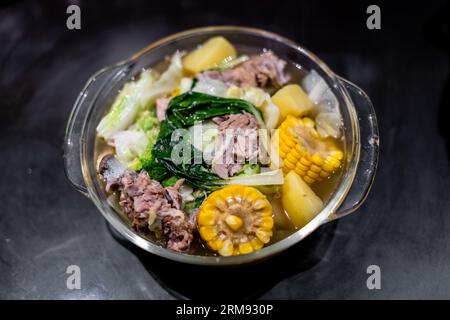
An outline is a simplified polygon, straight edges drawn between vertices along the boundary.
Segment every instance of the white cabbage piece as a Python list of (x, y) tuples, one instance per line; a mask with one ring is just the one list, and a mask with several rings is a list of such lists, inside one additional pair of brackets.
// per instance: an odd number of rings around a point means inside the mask
[(126, 83), (115, 100), (111, 109), (101, 120), (97, 127), (97, 131), (98, 135), (106, 139), (111, 139), (112, 135), (117, 132), (128, 128), (133, 122), (140, 109), (140, 104), (136, 93), (138, 88), (142, 90), (142, 87), (150, 87), (155, 82), (155, 74), (150, 70), (146, 70), (141, 75), (138, 81)]
[(193, 81), (193, 79), (189, 77), (183, 77), (180, 81), (180, 94), (186, 93), (187, 92), (191, 89)]
[(214, 156), (216, 147), (216, 143), (219, 132), (218, 125), (211, 121), (204, 121), (194, 125), (189, 128), (189, 132), (192, 145), (203, 153), (203, 158), (207, 163), (211, 162)]
[(334, 138), (339, 138), (341, 133), (340, 128), (342, 125), (342, 120), (339, 114), (331, 112), (320, 112), (316, 117), (316, 125), (318, 133), (323, 137), (326, 137), (330, 136)]
[(188, 202), (195, 200), (195, 196), (194, 198), (193, 193), (194, 192), (193, 188), (187, 185), (188, 184), (183, 184), (179, 189), (179, 191), (178, 191), (181, 197), (182, 205), (183, 206)]
[(178, 51), (171, 57), (171, 62), (168, 68), (154, 84), (146, 90), (141, 91), (141, 101), (144, 106), (154, 102), (158, 98), (171, 93), (176, 89), (182, 77), (183, 66), (182, 65), (181, 55)]
[(279, 121), (280, 115), (280, 111), (278, 107), (273, 103), (271, 98), (269, 94), (267, 94), (266, 99), (263, 104), (260, 108), (263, 113), (264, 121), (268, 130), (271, 130), (276, 128)]
[(115, 100), (111, 109), (106, 116), (104, 116), (97, 127), (97, 132), (99, 136), (109, 140), (117, 132), (127, 129), (132, 124), (140, 110), (155, 102), (157, 98), (164, 96), (173, 92), (179, 83), (182, 76), (182, 65), (180, 53), (176, 52), (171, 59), (171, 63), (167, 70), (158, 78), (157, 73), (150, 69), (142, 72), (138, 80), (125, 84), (123, 88)]
[(221, 180), (217, 183), (224, 185), (239, 184), (247, 186), (252, 186), (275, 185), (282, 185), (284, 182), (284, 178), (283, 173), (281, 169), (274, 170), (263, 172), (258, 174), (241, 176), (235, 176), (227, 179)]
[(267, 96), (271, 97), (263, 90), (259, 88), (253, 87), (248, 87), (242, 88), (232, 85), (227, 91), (225, 97), (229, 98), (233, 98), (245, 100), (251, 103), (258, 108), (262, 106), (267, 99)]
[(251, 103), (262, 111), (265, 124), (266, 128), (270, 130), (276, 128), (279, 118), (280, 112), (278, 107), (273, 103), (271, 98), (269, 94), (263, 90), (259, 88), (254, 87), (250, 87), (240, 88), (236, 86), (231, 86), (227, 91), (226, 98), (233, 98), (242, 99), (247, 101)]
[(341, 133), (340, 129), (342, 124), (340, 111), (339, 108), (339, 103), (336, 97), (323, 78), (313, 69), (309, 74), (304, 77), (302, 81), (302, 86), (308, 95), (308, 97), (316, 104), (317, 114), (316, 119), (316, 124), (319, 134), (323, 137), (331, 136), (335, 138), (339, 138)]
[(203, 79), (201, 79), (197, 81), (197, 82), (192, 90), (193, 91), (207, 94), (220, 97), (226, 97), (228, 87), (223, 81), (215, 79), (207, 78)]
[(127, 164), (134, 160), (135, 158), (143, 153), (149, 142), (147, 137), (145, 133), (141, 131), (129, 130), (116, 132), (111, 139), (114, 145), (116, 152), (116, 156), (118, 160), (124, 164)]

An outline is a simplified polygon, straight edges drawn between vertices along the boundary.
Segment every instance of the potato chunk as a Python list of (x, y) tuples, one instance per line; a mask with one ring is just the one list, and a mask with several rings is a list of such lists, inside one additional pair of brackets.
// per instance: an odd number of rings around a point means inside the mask
[(223, 37), (219, 35), (218, 37), (214, 37), (205, 42), (204, 44), (187, 55), (183, 60), (183, 64), (186, 72), (190, 74), (194, 74), (198, 72), (218, 65), (226, 59), (232, 59), (236, 58), (236, 51), (232, 44)]
[(285, 181), (282, 187), (282, 202), (283, 206), (290, 218), (296, 228), (301, 228), (313, 219), (323, 208), (323, 202), (314, 192), (302, 179), (298, 174), (291, 170), (285, 177)]
[(289, 115), (297, 117), (305, 115), (313, 106), (313, 102), (309, 98), (308, 96), (300, 86), (295, 84), (285, 86), (275, 93), (272, 98), (273, 103), (280, 109), (280, 121), (282, 121)]

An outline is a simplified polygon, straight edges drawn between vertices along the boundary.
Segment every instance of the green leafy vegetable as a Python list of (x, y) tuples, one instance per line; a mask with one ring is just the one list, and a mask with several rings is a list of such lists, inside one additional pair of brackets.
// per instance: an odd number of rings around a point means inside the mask
[[(252, 104), (244, 100), (223, 98), (218, 97), (196, 92), (188, 92), (172, 99), (169, 104), (166, 114), (166, 119), (161, 124), (160, 131), (152, 153), (153, 157), (151, 165), (144, 166), (152, 178), (160, 181), (170, 175), (174, 175), (181, 178), (185, 178), (186, 182), (192, 186), (202, 189), (212, 190), (218, 187), (220, 179), (218, 176), (210, 171), (207, 165), (203, 160), (201, 151), (189, 145), (187, 149), (183, 149), (183, 143), (190, 144), (182, 135), (177, 139), (173, 139), (173, 134), (176, 129), (186, 129), (193, 125), (197, 121), (203, 121), (218, 116), (237, 113), (248, 112), (255, 116), (261, 128), (264, 128), (264, 123), (260, 113)], [(189, 154), (183, 153), (183, 161), (180, 163), (175, 163), (171, 156), (174, 146), (181, 147), (180, 150), (190, 150)]]
[(238, 175), (244, 176), (258, 174), (261, 172), (261, 168), (259, 164), (244, 164), (242, 168), (237, 174)]
[(157, 119), (155, 111), (153, 107), (152, 109), (144, 111), (140, 114), (136, 122), (136, 129), (145, 133), (148, 141), (148, 143), (145, 149), (129, 166), (132, 170), (138, 171), (149, 166), (153, 163), (153, 157), (152, 153), (153, 147), (157, 139), (159, 133), (159, 129), (160, 121)]
[(265, 127), (260, 111), (250, 103), (244, 100), (238, 99), (223, 98), (196, 92), (188, 92), (172, 99), (169, 104), (169, 107), (166, 114), (167, 123), (174, 128), (186, 128), (193, 125), (197, 121), (201, 121), (209, 119), (216, 116), (246, 112), (253, 114), (257, 120), (261, 128)]
[(175, 185), (178, 180), (178, 178), (174, 176), (170, 177), (162, 181), (161, 185), (164, 187), (170, 187)]

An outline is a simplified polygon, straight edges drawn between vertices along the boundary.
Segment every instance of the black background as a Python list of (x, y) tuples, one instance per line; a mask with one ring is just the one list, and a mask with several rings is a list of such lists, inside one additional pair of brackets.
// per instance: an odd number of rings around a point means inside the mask
[[(368, 1), (179, 1), (128, 1), (3, 1), (0, 6), (0, 198), (0, 299), (85, 298), (90, 299), (241, 298), (288, 299), (298, 298), (343, 299), (408, 298), (450, 298), (450, 223), (449, 34), (448, 1), (409, 2), (373, 2), (381, 7), (382, 30), (366, 29)], [(261, 264), (237, 269), (207, 269), (171, 262), (150, 255), (117, 238), (91, 202), (71, 188), (64, 175), (62, 155), (64, 128), (74, 101), (88, 77), (102, 67), (123, 59), (155, 40), (175, 32), (194, 27), (221, 24), (252, 26), (269, 30), (293, 39), (317, 54), (337, 73), (361, 86), (371, 97), (379, 119), (381, 148), (379, 170), (372, 191), (365, 204), (353, 215), (324, 226), (304, 241), (277, 257)], [(69, 31), (66, 27), (66, 8), (71, 2), (81, 6), (82, 30)], [(73, 263), (81, 267), (81, 290), (67, 290), (65, 269)], [(373, 264), (381, 266), (382, 290), (368, 290), (366, 267)]]

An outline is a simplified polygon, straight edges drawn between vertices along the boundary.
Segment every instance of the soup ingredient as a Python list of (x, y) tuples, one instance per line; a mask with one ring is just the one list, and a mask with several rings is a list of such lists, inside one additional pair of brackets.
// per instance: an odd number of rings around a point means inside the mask
[(210, 120), (205, 121), (190, 127), (189, 130), (190, 138), (193, 146), (197, 149), (203, 152), (204, 160), (210, 161), (212, 160), (217, 138), (219, 133), (217, 124)]
[(138, 156), (132, 161), (128, 164), (129, 168), (138, 171), (147, 166), (152, 162), (152, 150), (159, 132), (159, 126), (160, 122), (156, 116), (156, 112), (154, 108), (153, 109), (142, 111), (138, 117), (136, 121), (135, 125), (131, 126), (129, 130), (137, 130), (144, 133), (147, 139), (147, 144), (145, 148), (142, 152), (138, 153)]
[(171, 94), (177, 87), (182, 77), (182, 70), (181, 54), (177, 51), (172, 57), (169, 66), (165, 72), (158, 78), (156, 82), (144, 91), (142, 93), (142, 106), (147, 106), (154, 103), (157, 98), (163, 97)]
[(258, 164), (253, 163), (253, 164), (248, 163), (243, 165), (241, 170), (239, 171), (237, 175), (242, 176), (246, 176), (258, 174), (261, 172), (261, 166)]
[(330, 112), (321, 112), (315, 117), (317, 132), (324, 138), (328, 137), (332, 137), (336, 139), (340, 137), (341, 133), (340, 129), (342, 120), (338, 114)]
[(112, 140), (116, 151), (116, 155), (118, 160), (125, 164), (128, 164), (134, 160), (137, 156), (142, 154), (145, 150), (149, 142), (147, 137), (144, 132), (135, 130), (127, 130), (123, 131), (119, 131), (112, 136)]
[(338, 101), (336, 97), (328, 85), (322, 77), (314, 70), (312, 70), (303, 78), (302, 82), (302, 86), (305, 90), (309, 97), (314, 103), (319, 104), (328, 111), (339, 114), (339, 105)]
[(302, 116), (308, 113), (313, 107), (313, 103), (307, 95), (299, 85), (291, 84), (284, 87), (278, 91), (272, 96), (272, 100), (275, 105), (279, 108), (280, 112), (280, 117), (282, 121), (289, 115), (296, 116), (294, 117)]
[(185, 179), (191, 186), (203, 189), (212, 189), (216, 187), (220, 178), (210, 170), (205, 162), (199, 163), (194, 160), (200, 151), (194, 148), (189, 148), (192, 154), (183, 154), (184, 159), (183, 163), (175, 163), (172, 158), (172, 153), (174, 146), (183, 151), (183, 143), (191, 143), (180, 137), (180, 140), (173, 141), (172, 134), (176, 129), (187, 129), (193, 125), (197, 121), (207, 120), (217, 116), (221, 116), (246, 112), (252, 115), (260, 127), (264, 127), (264, 123), (258, 110), (252, 105), (245, 101), (237, 99), (228, 99), (217, 97), (195, 92), (188, 92), (184, 94), (173, 98), (170, 102), (169, 107), (166, 113), (166, 120), (162, 122), (159, 135), (152, 152), (153, 162), (144, 169), (148, 170), (151, 177), (157, 180), (161, 180), (170, 175), (174, 175)]
[(221, 97), (226, 97), (226, 92), (227, 94), (228, 87), (224, 82), (220, 80), (207, 77), (201, 77), (199, 76), (198, 80), (192, 90), (193, 91), (210, 95)]
[(342, 125), (341, 116), (339, 108), (339, 104), (337, 99), (333, 92), (323, 78), (313, 69), (302, 81), (302, 85), (309, 97), (316, 105), (317, 113), (316, 117), (317, 131), (322, 137), (326, 137), (330, 136), (336, 139), (340, 137), (341, 133), (340, 129)]
[(114, 134), (129, 127), (133, 122), (141, 106), (141, 102), (138, 97), (138, 90), (143, 90), (152, 86), (155, 81), (155, 73), (151, 70), (147, 70), (142, 72), (138, 81), (126, 83), (119, 94), (114, 101), (110, 111), (102, 118), (97, 127), (98, 135), (106, 139), (110, 139)]
[(242, 99), (247, 101), (258, 107), (258, 108), (262, 106), (266, 99), (267, 93), (263, 90), (259, 88), (253, 87), (249, 87), (241, 88), (237, 86), (233, 85), (229, 87), (226, 93), (226, 97), (231, 98)]
[(343, 153), (332, 140), (322, 138), (315, 129), (315, 122), (309, 118), (296, 118), (292, 116), (288, 116), (284, 122), (280, 125), (279, 132), (279, 154), (283, 162), (282, 167), (285, 173), (294, 171), (301, 176), (306, 183), (310, 184), (328, 177), (340, 167), (343, 157)]
[(200, 236), (208, 245), (212, 250), (216, 251), (223, 256), (229, 256), (249, 253), (260, 249), (269, 242), (272, 235), (273, 221), (271, 204), (264, 195), (255, 188), (238, 185), (232, 185), (211, 193), (200, 207), (197, 220)]
[(267, 129), (271, 130), (277, 128), (278, 125), (280, 120), (280, 110), (273, 102), (269, 95), (267, 95), (267, 98), (265, 102), (260, 108), (263, 114), (263, 116)]
[(265, 127), (262, 117), (258, 109), (254, 107), (251, 103), (238, 99), (228, 99), (200, 93), (196, 92), (188, 92), (173, 98), (170, 102), (170, 107), (167, 111), (166, 116), (168, 125), (178, 128), (191, 126), (197, 121), (201, 121), (215, 117), (230, 114), (235, 114), (245, 112), (252, 114), (260, 127)]
[(191, 90), (193, 83), (193, 78), (188, 77), (184, 77), (180, 80), (179, 91), (180, 91), (179, 94), (182, 94), (187, 92), (190, 90)]
[(127, 167), (122, 164), (114, 155), (110, 154), (106, 154), (100, 159), (98, 167), (98, 171), (105, 181), (106, 184), (105, 189), (108, 193), (112, 190), (117, 189), (120, 184), (120, 177), (127, 171)]
[(291, 221), (296, 228), (301, 228), (314, 218), (323, 208), (323, 202), (295, 171), (291, 171), (285, 176), (285, 181), (282, 187), (282, 203), (284, 208), (288, 214)]
[(207, 77), (225, 82), (228, 85), (235, 85), (239, 87), (258, 87), (262, 88), (275, 87), (279, 87), (283, 85), (289, 80), (289, 76), (284, 73), (286, 62), (280, 59), (270, 51), (266, 51), (259, 55), (253, 56), (248, 60), (238, 65), (237, 67), (223, 71), (213, 70), (208, 70), (203, 73), (202, 77)]
[(227, 91), (226, 96), (230, 98), (236, 98), (245, 100), (251, 103), (260, 109), (262, 112), (265, 124), (267, 129), (275, 129), (278, 125), (280, 114), (279, 108), (272, 102), (270, 95), (261, 89), (253, 87), (240, 88), (233, 85)]
[(236, 51), (232, 44), (223, 37), (219, 35), (218, 37), (214, 37), (205, 42), (204, 44), (184, 57), (183, 62), (184, 67), (187, 72), (193, 74), (206, 69), (217, 66), (225, 60), (231, 60), (237, 57)]
[(165, 118), (165, 114), (169, 104), (171, 98), (158, 98), (156, 101), (156, 114), (159, 121), (163, 121)]
[(173, 55), (170, 65), (166, 71), (158, 78), (157, 74), (152, 70), (147, 70), (142, 72), (138, 80), (126, 83), (120, 93), (116, 98), (110, 111), (102, 119), (97, 127), (97, 134), (105, 139), (110, 139), (114, 133), (128, 128), (134, 121), (139, 112), (144, 108), (154, 103), (158, 98), (171, 93), (177, 87), (182, 75), (182, 67), (180, 55), (178, 52)]
[(244, 163), (249, 162), (255, 163), (258, 157), (259, 152), (258, 137), (258, 124), (254, 116), (248, 113), (235, 114), (220, 116), (212, 119), (218, 126), (219, 133), (217, 142), (218, 146), (211, 167), (213, 173), (217, 174), (220, 178), (225, 179), (236, 174), (241, 170)]
[(166, 179), (161, 182), (161, 183), (163, 187), (167, 187), (174, 186), (178, 180), (178, 178), (174, 176), (171, 177)]
[(155, 219), (161, 222), (164, 237), (165, 237), (167, 248), (176, 251), (184, 252), (188, 251), (191, 245), (193, 237), (193, 232), (195, 228), (195, 216), (190, 216), (180, 210), (181, 204), (181, 198), (178, 191), (184, 180), (179, 180), (174, 186), (165, 188), (157, 181), (151, 179), (145, 171), (138, 173), (125, 167), (120, 165), (113, 155), (110, 154), (103, 157), (99, 166), (99, 172), (105, 179), (108, 186), (120, 192), (119, 203), (121, 207), (132, 222), (132, 227), (139, 230), (147, 228), (154, 223)]
[(246, 175), (240, 175), (229, 178), (218, 182), (219, 184), (224, 185), (237, 184), (249, 186), (262, 186), (281, 185), (284, 181), (283, 174), (282, 170), (278, 169), (279, 170), (274, 170), (256, 174)]

